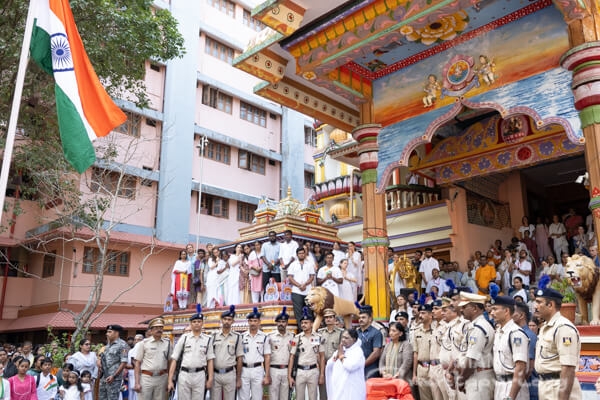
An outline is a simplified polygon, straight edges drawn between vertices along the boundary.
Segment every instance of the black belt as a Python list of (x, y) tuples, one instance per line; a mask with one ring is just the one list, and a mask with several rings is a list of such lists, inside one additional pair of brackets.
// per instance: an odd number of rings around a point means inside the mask
[(287, 369), (288, 367), (288, 365), (272, 365), (269, 367), (273, 368), (278, 369)]
[(422, 366), (423, 367), (430, 367), (428, 366), (432, 365), (430, 361), (429, 360), (426, 360), (422, 361), (418, 361), (418, 364)]
[(192, 373), (204, 371), (206, 367), (195, 368), (191, 368), (183, 367), (182, 365), (181, 370), (185, 372)]
[(539, 379), (543, 381), (556, 379), (560, 379), (560, 372), (555, 372), (553, 373), (539, 373)]
[(229, 367), (224, 368), (220, 369), (216, 369), (215, 367), (215, 372), (221, 374), (227, 373), (232, 371), (236, 368), (233, 366), (231, 366)]
[(314, 365), (305, 365), (307, 366), (298, 365), (298, 369), (306, 371), (307, 370), (311, 370), (317, 368), (318, 365), (316, 364), (312, 364)]
[(247, 368), (255, 368), (263, 365), (262, 364), (261, 362), (258, 363), (243, 363), (243, 366)]
[(513, 374), (506, 374), (504, 375), (496, 375), (496, 381), (503, 382), (508, 382), (513, 380)]

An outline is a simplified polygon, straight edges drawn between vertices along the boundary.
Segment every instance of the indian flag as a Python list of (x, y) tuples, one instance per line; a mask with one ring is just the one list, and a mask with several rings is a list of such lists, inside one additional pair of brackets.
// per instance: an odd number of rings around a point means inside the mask
[(68, 0), (32, 0), (34, 23), (30, 51), (31, 57), (47, 72), (54, 77), (58, 121), (63, 150), (67, 160), (80, 174), (95, 162), (95, 150), (92, 143), (97, 137), (105, 136), (112, 130), (126, 121), (127, 117), (114, 103), (102, 86), (88, 58), (76, 26)]

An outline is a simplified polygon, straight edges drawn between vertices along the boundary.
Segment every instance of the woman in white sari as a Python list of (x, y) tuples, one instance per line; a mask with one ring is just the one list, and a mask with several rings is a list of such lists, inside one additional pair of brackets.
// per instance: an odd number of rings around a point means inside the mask
[(240, 290), (239, 285), (241, 264), (244, 257), (242, 244), (238, 244), (235, 248), (235, 253), (229, 257), (228, 261), (229, 269), (229, 275), (227, 279), (227, 298), (226, 305), (236, 305), (240, 304)]
[(327, 361), (326, 372), (327, 396), (328, 400), (362, 400), (366, 399), (366, 383), (364, 377), (365, 358), (361, 346), (361, 342), (358, 338), (358, 333), (356, 329), (344, 330), (341, 339), (341, 349), (334, 352), (333, 356)]
[(218, 296), (219, 278), (219, 274), (217, 273), (217, 269), (219, 261), (220, 261), (218, 248), (214, 247), (209, 255), (209, 258), (207, 263), (208, 271), (205, 283), (206, 291), (206, 304), (207, 308), (214, 308), (219, 301)]

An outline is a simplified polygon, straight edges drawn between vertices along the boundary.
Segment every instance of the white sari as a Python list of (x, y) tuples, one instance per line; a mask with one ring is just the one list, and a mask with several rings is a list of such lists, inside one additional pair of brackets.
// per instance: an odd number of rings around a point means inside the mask
[(333, 355), (328, 361), (326, 367), (326, 382), (327, 396), (328, 400), (362, 400), (366, 399), (366, 384), (364, 376), (365, 358), (361, 346), (361, 341), (359, 338), (352, 346), (344, 349), (344, 356), (343, 361), (336, 359), (338, 351), (335, 351)]

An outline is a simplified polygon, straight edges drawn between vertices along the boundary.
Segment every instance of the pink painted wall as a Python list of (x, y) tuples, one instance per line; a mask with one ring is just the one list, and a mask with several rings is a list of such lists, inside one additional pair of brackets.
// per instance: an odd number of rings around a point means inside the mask
[(0, 288), (3, 284), (3, 280), (8, 279), (6, 290), (5, 302), (3, 310), (3, 319), (13, 319), (17, 318), (18, 311), (30, 306), (34, 291), (33, 290), (33, 280), (28, 278), (11, 277), (7, 278), (0, 277)]

